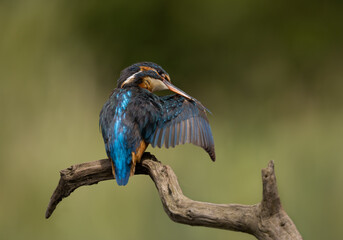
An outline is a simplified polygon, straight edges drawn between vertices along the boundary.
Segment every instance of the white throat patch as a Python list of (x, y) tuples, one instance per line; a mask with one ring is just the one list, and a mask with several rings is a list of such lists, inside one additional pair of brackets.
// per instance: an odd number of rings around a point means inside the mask
[(136, 74), (140, 73), (141, 71), (138, 72), (132, 75), (125, 80), (120, 87), (122, 87), (126, 84), (132, 82), (134, 79)]
[(150, 80), (152, 88), (152, 92), (157, 91), (165, 90), (169, 88), (160, 80), (152, 78), (147, 78)]

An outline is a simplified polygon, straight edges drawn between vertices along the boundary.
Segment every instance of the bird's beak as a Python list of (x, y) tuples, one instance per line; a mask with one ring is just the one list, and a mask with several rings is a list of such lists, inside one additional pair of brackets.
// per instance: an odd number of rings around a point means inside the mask
[(183, 91), (172, 84), (172, 83), (165, 79), (163, 79), (163, 83), (168, 87), (168, 89), (178, 94), (183, 96), (188, 99), (192, 100), (196, 100), (195, 99)]
[(205, 110), (203, 111), (206, 111), (210, 113), (211, 113), (208, 109), (201, 104), (198, 100), (192, 97), (180, 89), (175, 86), (169, 81), (167, 79), (163, 78), (162, 82), (166, 85), (168, 89), (176, 93), (185, 97), (186, 98), (195, 102), (199, 105)]

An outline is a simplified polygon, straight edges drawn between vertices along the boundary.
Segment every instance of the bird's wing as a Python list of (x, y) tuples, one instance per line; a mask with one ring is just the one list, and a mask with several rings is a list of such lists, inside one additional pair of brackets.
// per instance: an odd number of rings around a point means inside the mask
[(158, 116), (155, 123), (156, 127), (152, 134), (145, 140), (150, 143), (153, 147), (158, 146), (160, 149), (163, 145), (167, 148), (174, 147), (179, 144), (192, 143), (203, 148), (210, 156), (213, 161), (215, 161), (215, 155), (214, 142), (210, 126), (206, 114), (205, 108), (198, 102), (198, 103), (192, 100), (189, 100), (179, 95), (168, 95), (170, 96), (161, 97), (160, 100), (161, 107), (159, 110)]

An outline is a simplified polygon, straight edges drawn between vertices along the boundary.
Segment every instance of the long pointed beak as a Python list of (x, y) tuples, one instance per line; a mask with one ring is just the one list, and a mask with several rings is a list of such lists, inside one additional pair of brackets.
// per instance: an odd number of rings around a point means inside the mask
[(163, 83), (168, 87), (168, 89), (178, 94), (183, 96), (188, 99), (196, 101), (195, 100), (197, 99), (195, 99), (180, 89), (175, 86), (167, 80), (165, 79), (163, 79)]
[(167, 80), (165, 79), (163, 79), (163, 83), (168, 87), (168, 89), (178, 94), (183, 96), (188, 99), (193, 101), (200, 105), (203, 109), (211, 114), (212, 114), (208, 109), (201, 104), (201, 102), (194, 98), (189, 95), (180, 89), (175, 86)]

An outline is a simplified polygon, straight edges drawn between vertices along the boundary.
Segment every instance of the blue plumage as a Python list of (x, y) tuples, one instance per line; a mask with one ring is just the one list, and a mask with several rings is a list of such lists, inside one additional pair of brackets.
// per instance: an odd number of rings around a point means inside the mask
[(142, 155), (148, 145), (162, 147), (163, 145), (167, 148), (186, 143), (192, 143), (205, 149), (209, 154), (212, 160), (215, 161), (214, 143), (210, 127), (206, 115), (206, 110), (198, 101), (190, 97), (180, 90), (179, 94), (159, 97), (152, 93), (154, 88), (161, 88), (161, 85), (155, 81), (168, 81), (165, 85), (170, 87), (172, 91), (178, 92), (176, 87), (171, 84), (166, 72), (156, 64), (148, 63), (142, 63), (131, 66), (123, 71), (118, 82), (118, 86), (113, 92), (110, 97), (101, 110), (99, 122), (104, 140), (106, 151), (108, 156), (111, 160), (114, 174), (118, 185), (127, 185), (130, 175), (134, 173), (136, 163), (139, 162)]
[(111, 140), (109, 145), (110, 149), (110, 155), (115, 167), (115, 177), (117, 181), (118, 185), (126, 185), (128, 181), (130, 175), (131, 163), (130, 159), (132, 150), (127, 144), (126, 136), (128, 135), (130, 130), (123, 122), (125, 121), (126, 115), (124, 112), (126, 109), (131, 97), (131, 93), (132, 92), (128, 91), (121, 94), (116, 95), (117, 101), (118, 99), (119, 104), (116, 110), (114, 119), (115, 123), (113, 131), (113, 136), (114, 136)]
[[(123, 89), (118, 91), (117, 95), (112, 95), (108, 104), (105, 104), (103, 111), (107, 113), (110, 113), (112, 120), (107, 118), (100, 119), (100, 124), (104, 135), (106, 139), (106, 145), (105, 143), (106, 150), (113, 163), (115, 167), (115, 177), (118, 185), (126, 185), (128, 181), (130, 175), (131, 163), (131, 152), (135, 150), (134, 148), (137, 144), (138, 140), (132, 142), (135, 144), (129, 144), (128, 138), (132, 131), (130, 124), (128, 124), (128, 120), (126, 115), (126, 111), (131, 98), (132, 93), (129, 91)], [(114, 115), (111, 114), (114, 109)]]

